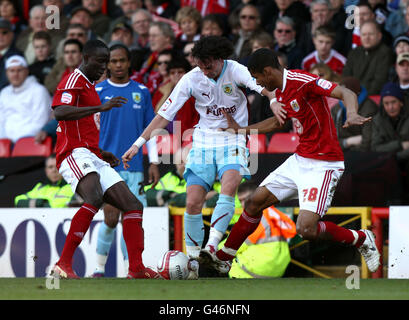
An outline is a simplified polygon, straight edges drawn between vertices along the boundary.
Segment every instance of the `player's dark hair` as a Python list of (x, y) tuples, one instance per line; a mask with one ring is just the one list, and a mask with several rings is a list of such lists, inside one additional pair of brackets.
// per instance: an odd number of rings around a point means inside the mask
[(192, 56), (202, 61), (206, 61), (210, 59), (226, 59), (233, 54), (234, 48), (232, 42), (228, 39), (224, 37), (220, 36), (208, 36), (204, 37), (197, 41), (192, 49)]
[(246, 181), (242, 183), (238, 186), (237, 192), (238, 194), (241, 193), (248, 192), (248, 191), (252, 192), (256, 190), (258, 186), (257, 184), (251, 181)]
[(109, 51), (111, 52), (115, 50), (121, 49), (125, 51), (129, 62), (131, 59), (131, 53), (127, 46), (121, 43), (117, 43), (109, 47)]
[(282, 68), (279, 62), (276, 52), (266, 48), (261, 48), (252, 53), (249, 59), (247, 67), (251, 73), (262, 73), (265, 67), (271, 67), (275, 69), (280, 69)]
[(97, 50), (100, 49), (106, 49), (107, 51), (109, 50), (107, 46), (103, 41), (99, 40), (90, 40), (86, 42), (83, 48), (83, 52), (84, 56), (87, 55), (92, 55), (96, 54)]
[(64, 48), (68, 45), (73, 44), (78, 46), (80, 52), (84, 51), (83, 50), (83, 45), (79, 40), (75, 39), (69, 39), (65, 40), (65, 41), (63, 45), (63, 49)]

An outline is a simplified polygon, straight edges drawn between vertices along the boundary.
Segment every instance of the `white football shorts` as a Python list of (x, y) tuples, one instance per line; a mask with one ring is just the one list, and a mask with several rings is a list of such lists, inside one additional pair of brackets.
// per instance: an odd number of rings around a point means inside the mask
[(87, 148), (77, 148), (72, 151), (72, 153), (62, 161), (59, 171), (67, 183), (71, 185), (73, 192), (75, 192), (79, 181), (88, 174), (92, 172), (97, 172), (100, 178), (100, 182), (103, 193), (113, 185), (123, 180), (119, 174), (110, 166), (110, 164), (101, 159)]
[(300, 210), (306, 210), (314, 212), (322, 217), (327, 211), (332, 201), (337, 184), (344, 171), (344, 161), (326, 161), (313, 159), (302, 157), (294, 153), (280, 166), (266, 177), (260, 185), (266, 187), (280, 202), (284, 200), (299, 199)]

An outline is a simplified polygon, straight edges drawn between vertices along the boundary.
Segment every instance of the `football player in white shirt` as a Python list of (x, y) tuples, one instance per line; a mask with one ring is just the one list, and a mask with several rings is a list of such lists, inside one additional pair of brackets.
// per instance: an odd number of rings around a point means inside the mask
[[(234, 199), (237, 188), (243, 177), (250, 177), (248, 166), (246, 142), (245, 136), (219, 130), (226, 127), (227, 121), (222, 112), (230, 113), (236, 122), (243, 126), (247, 126), (249, 113), (247, 101), (244, 91), (247, 88), (273, 99), (273, 94), (257, 84), (250, 74), (247, 68), (235, 61), (226, 59), (233, 53), (233, 45), (227, 38), (216, 36), (208, 36), (197, 41), (191, 53), (198, 66), (183, 76), (148, 127), (122, 157), (124, 167), (128, 168), (128, 163), (146, 141), (153, 137), (155, 129), (165, 128), (175, 116), (177, 112), (190, 97), (195, 97), (195, 107), (201, 118), (196, 126), (193, 135), (193, 146), (189, 153), (184, 176), (187, 183), (187, 191), (186, 210), (184, 217), (186, 249), (189, 257), (193, 259), (198, 258), (204, 238), (204, 228), (202, 216), (202, 209), (206, 195), (212, 186), (217, 176), (221, 181), (221, 192), (211, 219), (211, 226), (208, 241), (204, 249), (213, 253), (217, 248), (218, 244), (222, 238), (234, 213)], [(191, 259), (190, 279), (198, 279), (198, 263)]]

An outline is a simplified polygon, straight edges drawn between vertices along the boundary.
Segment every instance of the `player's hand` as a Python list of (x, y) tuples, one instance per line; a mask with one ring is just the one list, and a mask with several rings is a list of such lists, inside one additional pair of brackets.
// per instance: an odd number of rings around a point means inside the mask
[(238, 131), (238, 130), (242, 128), (234, 119), (229, 112), (228, 114), (222, 107), (221, 111), (222, 113), (225, 117), (227, 121), (227, 128), (221, 128), (222, 131), (226, 131), (233, 130), (236, 134)]
[(282, 125), (285, 123), (287, 116), (287, 111), (282, 107), (285, 106), (285, 105), (279, 102), (274, 102), (270, 104), (270, 107), (274, 115), (277, 119), (278, 120), (280, 125)]
[(109, 163), (111, 167), (115, 167), (119, 165), (120, 164), (120, 160), (113, 154), (111, 152), (105, 151), (101, 151), (101, 155), (104, 161), (105, 161)]
[(120, 107), (128, 101), (126, 98), (122, 97), (118, 96), (120, 97), (114, 97), (105, 103), (101, 105), (101, 111), (107, 111), (113, 108), (117, 108)]
[(122, 160), (124, 167), (125, 170), (129, 168), (129, 166), (128, 162), (131, 161), (134, 156), (138, 153), (139, 149), (136, 145), (132, 145), (122, 156)]
[(353, 125), (363, 125), (363, 124), (372, 120), (372, 117), (363, 117), (356, 113), (352, 113), (354, 114), (347, 114), (347, 118), (343, 126), (343, 128), (347, 128)]
[(159, 182), (160, 176), (159, 170), (157, 165), (153, 163), (149, 166), (148, 172), (149, 178), (149, 184), (151, 184), (151, 188), (154, 189), (158, 182)]

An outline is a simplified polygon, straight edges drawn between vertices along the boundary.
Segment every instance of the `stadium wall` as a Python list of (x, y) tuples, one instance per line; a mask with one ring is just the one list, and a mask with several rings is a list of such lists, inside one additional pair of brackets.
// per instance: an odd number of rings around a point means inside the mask
[[(45, 208), (32, 209), (18, 208), (0, 209), (0, 277), (44, 277), (48, 268), (56, 262), (63, 248), (64, 243), (72, 218), (77, 210), (76, 208), (57, 209)], [(144, 213), (143, 226), (145, 233), (145, 249), (143, 255), (143, 261), (146, 266), (156, 266), (159, 259), (165, 251), (169, 250), (169, 208), (155, 207), (153, 208), (145, 208)], [(96, 248), (99, 226), (103, 219), (103, 214), (101, 209), (95, 216), (88, 231), (74, 256), (74, 268), (80, 277), (86, 277), (92, 274), (96, 265)], [(120, 249), (120, 237), (122, 233), (122, 227), (119, 223), (106, 266), (106, 277), (125, 277), (125, 270), (122, 253)]]

